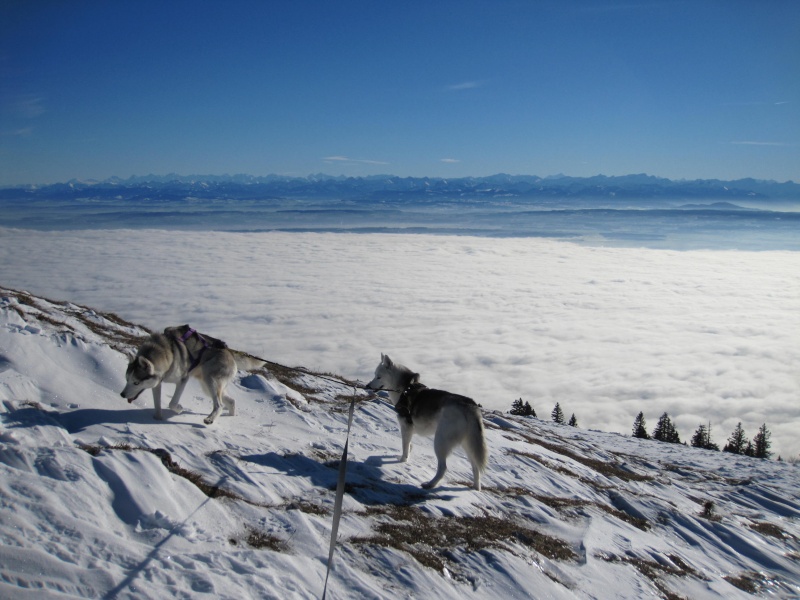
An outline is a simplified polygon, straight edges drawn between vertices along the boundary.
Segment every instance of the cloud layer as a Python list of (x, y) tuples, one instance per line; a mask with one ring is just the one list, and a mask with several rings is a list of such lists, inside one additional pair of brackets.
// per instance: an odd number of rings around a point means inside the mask
[(517, 397), (529, 401), (544, 419), (558, 401), (568, 417), (574, 412), (581, 427), (629, 433), (636, 414), (643, 410), (651, 431), (661, 413), (668, 411), (687, 441), (699, 424), (711, 422), (713, 438), (721, 447), (740, 420), (750, 438), (764, 421), (773, 433), (774, 450), (786, 457), (800, 454), (800, 253), (683, 251), (585, 247), (546, 239), (498, 239), (443, 236), (142, 231), (45, 232), (0, 230), (0, 259), (3, 265), (3, 285), (111, 311), (155, 329), (186, 322), (224, 339), (232, 345), (284, 364), (307, 366), (367, 380), (383, 352), (421, 373), (425, 383), (471, 396), (488, 408), (507, 410)]

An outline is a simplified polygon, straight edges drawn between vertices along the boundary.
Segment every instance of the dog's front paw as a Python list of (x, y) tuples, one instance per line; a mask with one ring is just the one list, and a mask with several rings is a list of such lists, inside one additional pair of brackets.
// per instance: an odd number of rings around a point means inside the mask
[(422, 484), (421, 487), (425, 489), (430, 489), (434, 486), (434, 482), (430, 481), (432, 482), (427, 482)]
[(214, 423), (215, 419), (215, 417), (209, 416), (204, 419), (204, 423), (207, 425), (210, 425)]
[(155, 413), (153, 418), (156, 420), (163, 420), (163, 417), (161, 413), (159, 412), (160, 413)]
[(174, 412), (177, 414), (181, 414), (182, 413), (184, 409), (183, 409), (182, 405), (178, 404), (176, 405), (168, 407)]

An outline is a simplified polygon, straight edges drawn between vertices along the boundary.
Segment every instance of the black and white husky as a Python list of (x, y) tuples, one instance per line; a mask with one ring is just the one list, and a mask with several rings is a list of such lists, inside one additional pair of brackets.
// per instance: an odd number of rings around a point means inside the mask
[(264, 363), (245, 354), (229, 349), (225, 343), (209, 336), (200, 334), (187, 325), (166, 328), (163, 333), (154, 333), (142, 343), (126, 370), (126, 384), (120, 395), (131, 403), (145, 390), (151, 388), (155, 407), (155, 419), (162, 419), (161, 402), (161, 383), (175, 383), (176, 387), (168, 408), (177, 413), (181, 412), (180, 397), (190, 377), (196, 377), (213, 401), (213, 410), (203, 421), (211, 425), (221, 413), (223, 403), (231, 415), (235, 415), (235, 401), (224, 393), (227, 386), (239, 370), (249, 370), (259, 368)]
[(459, 443), (465, 450), (473, 469), (473, 488), (481, 490), (481, 474), (486, 468), (488, 456), (480, 407), (471, 399), (445, 391), (428, 388), (419, 382), (419, 375), (402, 365), (395, 363), (387, 356), (382, 354), (381, 362), (376, 369), (374, 378), (366, 387), (372, 390), (385, 390), (394, 404), (401, 431), (402, 445), (402, 455), (399, 461), (404, 462), (408, 460), (413, 434), (434, 435), (434, 449), (439, 464), (434, 478), (421, 486), (425, 488), (435, 487), (446, 473), (446, 459)]

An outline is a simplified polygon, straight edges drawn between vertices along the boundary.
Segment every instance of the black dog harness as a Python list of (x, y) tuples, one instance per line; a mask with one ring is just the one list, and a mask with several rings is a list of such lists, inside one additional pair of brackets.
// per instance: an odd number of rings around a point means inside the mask
[(419, 414), (419, 406), (426, 406), (430, 409), (443, 406), (443, 402), (453, 403), (465, 406), (474, 407), (480, 406), (473, 399), (441, 390), (430, 388), (419, 382), (415, 376), (402, 393), (395, 406), (395, 410), (399, 418), (405, 420), (407, 424), (412, 425), (415, 414)]
[(424, 390), (429, 389), (424, 385), (417, 382), (412, 382), (402, 393), (398, 401), (395, 406), (395, 409), (399, 417), (401, 417), (409, 424), (413, 424), (412, 416), (413, 414), (414, 403), (420, 393)]

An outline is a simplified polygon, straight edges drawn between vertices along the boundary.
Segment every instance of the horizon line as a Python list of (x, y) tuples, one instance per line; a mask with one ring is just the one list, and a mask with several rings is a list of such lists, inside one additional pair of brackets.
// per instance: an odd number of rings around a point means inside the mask
[(143, 182), (169, 178), (192, 179), (200, 183), (207, 179), (232, 179), (244, 177), (256, 179), (278, 178), (285, 179), (306, 179), (319, 178), (340, 179), (340, 178), (357, 180), (382, 178), (444, 180), (485, 179), (501, 176), (517, 178), (534, 178), (542, 180), (576, 179), (583, 180), (598, 178), (614, 179), (640, 176), (673, 182), (709, 181), (732, 182), (748, 180), (770, 183), (785, 184), (796, 184), (796, 180), (790, 179), (782, 181), (774, 179), (764, 179), (750, 176), (740, 177), (736, 179), (721, 179), (716, 177), (698, 178), (670, 178), (643, 172), (620, 175), (606, 175), (602, 173), (585, 176), (577, 176), (560, 173), (542, 176), (529, 173), (519, 173), (515, 174), (500, 172), (484, 175), (443, 176), (439, 175), (397, 175), (390, 173), (382, 173), (371, 175), (348, 175), (343, 173), (336, 175), (320, 172), (304, 175), (271, 173), (264, 175), (255, 175), (243, 172), (214, 174), (210, 173), (200, 174), (196, 173), (184, 174), (171, 172), (161, 175), (151, 173), (144, 175), (133, 174), (125, 178), (115, 175), (104, 178), (80, 178), (76, 177), (66, 180), (48, 182), (8, 184), (0, 184), (0, 189), (9, 189), (31, 187), (43, 187), (55, 185), (66, 185), (75, 183), (86, 184), (100, 184), (114, 182), (124, 183), (136, 179)]

